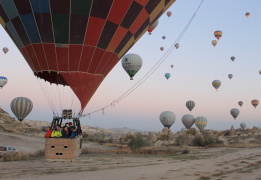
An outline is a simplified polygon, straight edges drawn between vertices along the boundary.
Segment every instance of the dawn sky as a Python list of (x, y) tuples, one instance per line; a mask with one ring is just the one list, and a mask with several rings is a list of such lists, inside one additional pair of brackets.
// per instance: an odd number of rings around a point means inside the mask
[[(149, 131), (160, 131), (163, 127), (159, 120), (160, 113), (164, 111), (171, 111), (175, 113), (176, 121), (171, 128), (174, 132), (183, 127), (181, 120), (182, 116), (190, 113), (185, 105), (187, 100), (192, 100), (197, 104), (191, 113), (194, 117), (204, 116), (209, 120), (206, 129), (228, 129), (232, 125), (238, 129), (240, 122), (246, 122), (247, 127), (261, 126), (261, 104), (255, 109), (251, 104), (251, 100), (256, 99), (261, 100), (261, 76), (258, 72), (261, 68), (261, 56), (260, 52), (261, 30), (261, 0), (255, 0), (246, 1), (240, 0), (221, 0), (217, 1), (209, 0), (203, 3), (196, 16), (181, 40), (179, 50), (175, 49), (162, 64), (142, 85), (113, 107), (105, 108), (104, 114), (100, 111), (81, 119), (82, 124), (107, 128), (120, 127), (125, 127)], [(128, 52), (140, 55), (143, 61), (143, 65), (140, 71), (134, 76), (134, 80), (130, 81), (120, 62), (112, 70), (98, 89), (85, 109), (83, 115), (104, 107), (119, 97), (144, 76), (156, 63), (177, 38), (196, 10), (202, 0), (178, 0), (167, 10), (172, 11), (172, 17), (167, 17), (166, 13), (160, 17), (159, 24), (150, 36), (146, 33)], [(1, 65), (1, 76), (8, 77), (8, 83), (1, 91), (1, 107), (13, 116), (10, 107), (10, 102), (16, 97), (23, 96), (31, 99), (34, 105), (33, 112), (25, 119), (52, 121), (52, 111), (42, 89), (47, 90), (44, 83), (39, 82), (17, 48), (1, 26), (0, 48), (8, 47), (9, 51), (6, 55), (2, 52), (0, 53)], [(216, 39), (213, 32), (217, 30), (221, 30), (223, 34), (215, 48), (210, 42)], [(241, 112), (235, 121), (230, 114), (231, 108), (238, 108)], [(221, 87), (216, 91), (211, 84), (216, 78), (222, 82)], [(61, 105), (57, 98), (55, 107), (58, 111), (62, 105), (72, 103), (63, 101)], [(67, 92), (59, 98), (69, 100)], [(171, 77), (167, 80), (163, 74), (170, 73)], [(244, 102), (242, 107), (237, 106), (239, 100)], [(73, 105), (74, 109), (79, 110), (80, 106), (76, 104)], [(246, 11), (251, 13), (249, 19), (245, 15)], [(234, 63), (230, 59), (231, 55), (236, 57)], [(233, 74), (233, 79), (229, 79), (227, 74)], [(56, 94), (57, 90), (52, 90), (52, 95)], [(165, 47), (164, 51), (160, 51), (160, 47)], [(162, 36), (166, 36), (166, 40), (162, 40)], [(174, 68), (169, 67), (173, 64)]]

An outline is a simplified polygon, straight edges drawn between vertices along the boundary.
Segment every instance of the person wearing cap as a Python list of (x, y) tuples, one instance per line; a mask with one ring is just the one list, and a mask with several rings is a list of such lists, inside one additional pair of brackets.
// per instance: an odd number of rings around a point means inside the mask
[(62, 137), (62, 134), (60, 130), (60, 128), (57, 124), (57, 126), (55, 126), (54, 130), (52, 132), (51, 137)]

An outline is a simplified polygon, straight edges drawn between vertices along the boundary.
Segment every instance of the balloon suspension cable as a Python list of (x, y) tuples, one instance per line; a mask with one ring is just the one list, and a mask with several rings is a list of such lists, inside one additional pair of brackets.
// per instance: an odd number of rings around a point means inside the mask
[[(197, 13), (204, 1), (205, 0), (202, 0), (195, 12), (189, 21), (180, 34), (174, 42), (169, 48), (166, 52), (146, 74), (136, 83), (124, 93), (118, 98), (108, 105), (104, 107), (92, 112), (87, 114), (89, 117), (90, 119), (90, 115), (95, 113), (99, 111), (105, 111), (103, 110), (109, 107), (112, 107), (112, 104), (115, 108), (115, 102), (117, 102), (117, 103), (125, 98), (129, 95), (146, 81), (160, 66), (167, 58), (175, 48), (175, 44), (179, 42), (182, 38), (185, 33), (195, 17)], [(85, 114), (81, 115), (81, 117), (85, 117), (87, 115)]]

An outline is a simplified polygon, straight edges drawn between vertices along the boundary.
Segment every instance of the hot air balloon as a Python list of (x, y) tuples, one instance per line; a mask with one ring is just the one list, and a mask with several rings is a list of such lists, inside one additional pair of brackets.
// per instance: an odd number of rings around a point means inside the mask
[(164, 49), (164, 47), (160, 47), (160, 50), (163, 51)]
[(130, 76), (130, 80), (133, 80), (133, 76), (139, 71), (142, 65), (142, 60), (140, 56), (136, 54), (129, 54), (125, 55), (122, 59), (122, 65), (124, 69), (128, 74)]
[(194, 124), (195, 120), (194, 116), (190, 114), (187, 114), (182, 117), (182, 122), (184, 126), (188, 129), (190, 129), (193, 124)]
[(229, 74), (228, 76), (230, 80), (231, 79), (233, 78), (233, 74)]
[(168, 10), (167, 15), (169, 18), (172, 14), (172, 12), (170, 11), (169, 12)]
[(249, 11), (248, 13), (247, 11), (245, 14), (246, 17), (249, 17), (250, 15)]
[(239, 109), (235, 108), (234, 108), (232, 109), (231, 109), (230, 113), (232, 113), (230, 114), (234, 117), (235, 121), (240, 112)]
[(174, 113), (170, 111), (165, 111), (161, 113), (159, 118), (164, 127), (170, 128), (172, 126), (176, 119), (176, 117)]
[(175, 67), (173, 66), (175, 65), (171, 65), (171, 68)]
[(170, 75), (171, 77), (170, 73), (166, 73), (165, 75), (166, 79), (169, 79)]
[(213, 87), (217, 90), (221, 85), (221, 81), (219, 80), (213, 80), (212, 83)]
[(7, 84), (8, 80), (6, 77), (2, 76), (0, 76), (0, 85), (1, 89)]
[(0, 22), (3, 27), (9, 35), (25, 59), (36, 76), (50, 83), (65, 86), (69, 86), (78, 98), (81, 104), (80, 115), (101, 83), (112, 69), (127, 52), (142, 36), (148, 29), (151, 33), (158, 22), (158, 18), (176, 1), (173, 0), (155, 3), (155, 0), (149, 0), (145, 3), (141, 1), (105, 0), (94, 0), (90, 1), (82, 0), (77, 0), (73, 1), (67, 0), (35, 0), (31, 1), (1, 1)]
[(187, 129), (184, 127), (183, 126), (180, 130), (181, 133), (186, 131)]
[(222, 35), (222, 31), (218, 30), (214, 32), (214, 36), (219, 40), (220, 39)]
[(179, 43), (176, 43), (175, 46), (177, 50), (179, 47)]
[(148, 31), (150, 35), (154, 29), (158, 26), (159, 20), (157, 20), (149, 27)]
[(261, 75), (261, 70), (259, 70), (259, 74)]
[(217, 45), (217, 41), (216, 40), (212, 40), (212, 45), (215, 47)]
[(240, 123), (240, 125), (241, 129), (245, 129), (246, 127), (246, 123)]
[(207, 118), (202, 116), (200, 116), (195, 119), (195, 124), (199, 130), (203, 130), (207, 124)]
[(3, 51), (5, 54), (10, 50), (6, 47), (4, 47), (3, 50)]
[(33, 105), (32, 101), (29, 99), (25, 97), (18, 97), (14, 99), (11, 102), (10, 106), (12, 111), (19, 121), (22, 122), (25, 117), (32, 111)]
[(162, 39), (165, 40), (166, 36), (162, 36)]
[(235, 56), (232, 56), (231, 59), (233, 62), (235, 60)]
[(251, 101), (251, 103), (256, 109), (257, 105), (258, 107), (259, 101), (255, 99)]
[(191, 112), (192, 110), (195, 106), (195, 102), (191, 100), (190, 100), (186, 102), (186, 106)]
[(243, 105), (243, 101), (239, 101), (238, 103), (240, 107)]

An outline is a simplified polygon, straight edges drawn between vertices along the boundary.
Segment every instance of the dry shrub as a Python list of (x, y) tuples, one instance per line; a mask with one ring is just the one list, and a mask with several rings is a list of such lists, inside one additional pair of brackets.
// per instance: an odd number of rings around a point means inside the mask
[(169, 135), (165, 134), (162, 134), (160, 137), (161, 142), (162, 141), (167, 140), (169, 139)]
[(188, 154), (190, 152), (187, 148), (183, 150), (182, 153), (183, 154)]
[(83, 132), (82, 136), (83, 138), (87, 138), (89, 136), (87, 132)]
[(6, 154), (2, 155), (2, 158), (0, 158), (0, 161), (5, 162), (14, 161), (18, 161), (27, 160), (31, 158), (39, 157), (43, 157), (44, 155), (44, 150), (38, 150), (33, 153), (19, 152), (4, 153)]
[(218, 131), (216, 135), (216, 137), (223, 136), (223, 132), (222, 131)]

